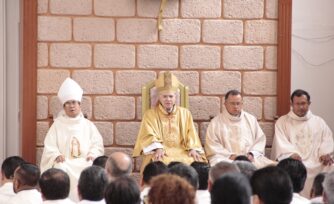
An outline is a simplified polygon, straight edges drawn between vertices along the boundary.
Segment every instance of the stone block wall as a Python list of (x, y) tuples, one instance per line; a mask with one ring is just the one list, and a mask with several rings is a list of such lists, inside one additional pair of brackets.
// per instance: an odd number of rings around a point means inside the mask
[[(267, 137), (268, 153), (272, 142), (274, 117), (276, 113), (277, 35), (277, 0), (168, 0), (163, 15), (163, 30), (159, 32), (157, 28), (157, 18), (160, 5), (160, 0), (38, 0), (38, 48), (37, 131), (37, 161), (40, 160), (44, 137), (52, 121), (52, 116), (62, 108), (56, 97), (59, 86), (66, 77), (71, 77), (79, 83), (84, 90), (83, 111), (97, 126), (103, 136), (105, 148), (107, 155), (114, 151), (121, 150), (131, 153), (141, 121), (141, 86), (147, 82), (156, 78), (160, 71), (170, 70), (190, 89), (190, 106), (201, 140), (205, 143), (205, 133), (209, 120), (222, 110), (224, 94), (230, 89), (238, 89), (244, 94), (244, 109), (257, 117)], [(141, 160), (136, 160), (134, 165), (137, 172)]]

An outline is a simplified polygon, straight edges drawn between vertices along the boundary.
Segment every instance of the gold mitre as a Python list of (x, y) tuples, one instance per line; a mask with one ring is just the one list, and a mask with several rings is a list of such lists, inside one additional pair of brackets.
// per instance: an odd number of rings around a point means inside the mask
[(177, 92), (178, 88), (179, 82), (175, 75), (174, 76), (171, 72), (167, 71), (168, 72), (160, 73), (158, 79), (155, 80), (155, 86), (157, 89), (159, 93), (166, 91), (171, 92)]

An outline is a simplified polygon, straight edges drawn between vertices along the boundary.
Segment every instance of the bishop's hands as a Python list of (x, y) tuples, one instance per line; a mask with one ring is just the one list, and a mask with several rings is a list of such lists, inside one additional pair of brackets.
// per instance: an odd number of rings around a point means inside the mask
[(65, 157), (62, 155), (60, 155), (56, 157), (55, 162), (57, 163), (61, 163), (65, 161)]
[(168, 156), (167, 155), (162, 148), (158, 148), (160, 149), (155, 149), (154, 151), (153, 158), (152, 156), (153, 161), (156, 161), (163, 160), (164, 156)]
[(334, 161), (330, 154), (328, 154), (320, 156), (319, 160), (323, 165), (328, 166), (332, 165), (334, 162)]

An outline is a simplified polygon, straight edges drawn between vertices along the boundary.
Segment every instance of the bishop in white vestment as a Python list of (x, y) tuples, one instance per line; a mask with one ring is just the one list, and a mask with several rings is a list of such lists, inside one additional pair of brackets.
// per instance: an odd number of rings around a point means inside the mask
[(83, 169), (91, 165), (93, 159), (104, 154), (104, 149), (102, 137), (94, 124), (85, 118), (81, 111), (80, 104), (83, 92), (81, 88), (74, 80), (67, 78), (62, 84), (58, 93), (58, 96), (63, 105), (64, 110), (60, 112), (58, 117), (54, 121), (46, 136), (44, 143), (44, 149), (41, 160), (41, 171), (43, 172), (48, 169), (53, 167), (62, 169), (69, 175), (71, 184), (70, 197), (73, 201), (78, 201), (77, 189), (77, 185), (80, 174)]
[(315, 115), (309, 110), (309, 106), (311, 103), (309, 94), (303, 90), (297, 90), (291, 95), (292, 110), (286, 115), (279, 118), (275, 125), (275, 133), (272, 150), (272, 158), (279, 161), (289, 157), (296, 159), (301, 160), (307, 169), (307, 177), (304, 188), (301, 194), (306, 197), (310, 197), (310, 190), (314, 179), (317, 174), (321, 172), (327, 172), (333, 170), (333, 158), (332, 160), (334, 145), (332, 132), (323, 119)]

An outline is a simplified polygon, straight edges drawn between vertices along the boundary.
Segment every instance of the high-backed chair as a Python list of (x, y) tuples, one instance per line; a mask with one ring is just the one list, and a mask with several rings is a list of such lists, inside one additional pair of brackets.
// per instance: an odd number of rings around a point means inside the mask
[[(155, 86), (155, 80), (153, 80), (149, 82), (142, 86), (142, 116), (145, 112), (145, 111), (156, 106), (158, 102), (158, 92)], [(176, 104), (182, 107), (188, 108), (189, 106), (189, 95), (188, 97), (189, 88), (183, 84), (179, 82), (178, 83), (178, 91), (176, 97)]]

